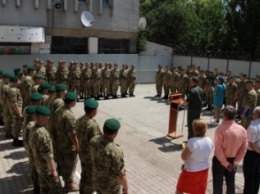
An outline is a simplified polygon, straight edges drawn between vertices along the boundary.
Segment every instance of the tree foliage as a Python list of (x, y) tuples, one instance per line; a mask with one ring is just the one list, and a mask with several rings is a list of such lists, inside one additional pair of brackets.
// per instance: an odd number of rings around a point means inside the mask
[(175, 50), (176, 53), (203, 56), (228, 57), (235, 58), (240, 57), (254, 59), (259, 58), (260, 35), (259, 30), (260, 15), (259, 0), (175, 0), (141, 0), (140, 15), (145, 17), (147, 20), (147, 24), (146, 35), (148, 40), (172, 46)]

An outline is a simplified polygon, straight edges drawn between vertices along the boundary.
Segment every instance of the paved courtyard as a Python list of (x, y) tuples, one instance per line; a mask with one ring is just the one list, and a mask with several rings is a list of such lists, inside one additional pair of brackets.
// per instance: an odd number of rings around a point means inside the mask
[[(100, 106), (96, 119), (102, 128), (105, 119), (112, 117), (119, 119), (122, 125), (116, 141), (124, 151), (127, 173), (129, 182), (130, 194), (167, 194), (174, 193), (180, 170), (182, 163), (180, 156), (181, 152), (180, 145), (187, 137), (186, 117), (184, 127), (182, 127), (183, 116), (187, 115), (184, 110), (179, 112), (178, 123), (178, 130), (183, 132), (183, 137), (173, 140), (167, 137), (168, 126), (169, 122), (169, 102), (158, 98), (154, 98), (155, 92), (155, 88), (154, 84), (136, 85), (136, 97), (132, 98), (122, 98), (107, 100), (100, 100)], [(8, 194), (27, 193), (32, 193), (32, 188), (28, 160), (24, 148), (14, 148), (11, 144), (11, 140), (5, 140), (3, 131), (1, 128), (0, 139), (0, 193)], [(242, 193), (243, 183), (243, 175), (240, 163), (237, 170), (236, 179), (236, 193)], [(83, 107), (83, 103), (79, 102), (73, 110), (77, 118), (84, 114)], [(212, 177), (210, 171), (209, 175), (207, 193), (212, 194)], [(209, 122), (213, 121), (210, 116), (212, 113), (203, 111), (202, 117)], [(215, 128), (213, 127), (208, 129), (208, 136), (213, 139)], [(78, 164), (77, 170), (75, 177), (79, 180), (80, 172), (80, 165)]]

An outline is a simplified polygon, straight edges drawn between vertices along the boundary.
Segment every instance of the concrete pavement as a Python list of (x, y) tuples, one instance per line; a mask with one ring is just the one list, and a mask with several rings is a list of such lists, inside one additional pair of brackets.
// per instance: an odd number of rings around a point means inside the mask
[[(122, 98), (107, 100), (100, 100), (100, 105), (96, 119), (102, 128), (105, 119), (113, 117), (119, 119), (122, 125), (116, 141), (124, 151), (125, 159), (130, 191), (131, 194), (165, 194), (174, 193), (180, 170), (182, 163), (180, 156), (181, 152), (180, 145), (187, 137), (187, 125), (186, 118), (184, 119), (185, 123), (183, 130), (183, 137), (173, 140), (167, 137), (168, 126), (169, 122), (169, 105), (168, 101), (153, 97), (155, 94), (155, 88), (154, 84), (136, 85), (136, 97), (132, 98)], [(28, 160), (23, 148), (14, 148), (11, 144), (11, 140), (5, 140), (3, 130), (1, 130), (0, 137), (0, 193), (31, 193), (32, 189)], [(243, 175), (240, 163), (237, 170), (236, 179), (236, 193), (242, 193), (243, 183)], [(73, 110), (77, 118), (84, 114), (83, 107), (83, 103), (79, 102)], [(183, 116), (185, 111), (183, 110), (179, 112), (178, 123), (178, 130), (181, 131), (182, 127)], [(210, 171), (209, 175), (207, 193), (212, 194), (212, 177)], [(202, 117), (210, 123), (212, 113), (203, 111)], [(208, 136), (213, 139), (214, 135), (215, 127), (208, 129)], [(80, 172), (80, 166), (78, 163), (76, 177), (78, 177)]]

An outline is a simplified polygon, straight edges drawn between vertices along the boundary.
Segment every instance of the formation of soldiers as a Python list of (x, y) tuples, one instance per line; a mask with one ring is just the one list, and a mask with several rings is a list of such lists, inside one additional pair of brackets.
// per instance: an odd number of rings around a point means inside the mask
[(241, 119), (241, 123), (246, 129), (252, 119), (252, 113), (255, 107), (260, 105), (260, 77), (258, 74), (254, 81), (247, 79), (247, 75), (242, 73), (237, 77), (232, 75), (232, 71), (227, 71), (225, 74), (221, 72), (216, 68), (215, 68), (214, 72), (206, 71), (194, 65), (185, 68), (181, 67), (175, 68), (176, 67), (171, 68), (167, 66), (163, 69), (162, 65), (158, 65), (158, 69), (156, 73), (156, 88), (157, 94), (155, 97), (162, 97), (162, 92), (164, 89), (164, 94), (163, 99), (169, 99), (169, 94), (175, 92), (182, 93), (184, 99), (189, 87), (189, 79), (194, 76), (199, 78), (199, 86), (203, 89), (204, 93), (204, 105), (208, 107), (205, 109), (211, 111), (213, 108), (213, 102), (214, 88), (216, 84), (216, 78), (223, 77), (225, 81), (226, 86), (224, 102), (224, 105), (232, 105), (237, 108), (238, 115), (236, 119)]
[[(73, 62), (71, 67), (67, 68), (64, 61), (60, 61), (57, 69), (53, 66), (53, 61), (49, 60), (46, 68), (43, 64), (41, 60), (35, 60), (33, 66), (24, 65), (23, 69), (17, 68), (14, 69), (14, 74), (0, 70), (0, 113), (2, 124), (4, 125), (5, 135), (6, 139), (13, 139), (13, 146), (20, 147), (24, 147), (28, 155), (31, 169), (31, 175), (34, 187), (34, 193), (62, 193), (72, 191), (79, 191), (83, 194), (91, 194), (95, 191), (102, 193), (121, 193), (121, 187), (123, 187), (123, 193), (128, 194), (128, 189), (122, 150), (114, 142), (120, 127), (119, 121), (115, 119), (107, 119), (103, 126), (103, 130), (100, 129), (99, 125), (94, 118), (96, 116), (98, 107), (98, 99), (103, 95), (106, 99), (111, 95), (116, 98), (119, 85), (121, 85), (121, 96), (126, 98), (126, 93), (129, 91), (130, 96), (134, 96), (134, 92), (136, 73), (133, 64), (129, 71), (127, 65), (123, 65), (121, 72), (116, 63), (113, 69), (110, 64), (105, 64), (105, 68), (102, 70), (102, 64), (94, 63), (82, 65), (80, 70), (77, 66), (77, 62)], [(85, 114), (77, 120), (74, 114), (71, 110), (76, 104), (81, 94), (85, 99), (84, 106)], [(76, 183), (74, 177), (76, 166), (79, 160), (82, 168), (80, 184)], [(62, 188), (59, 176), (62, 176), (65, 186)]]

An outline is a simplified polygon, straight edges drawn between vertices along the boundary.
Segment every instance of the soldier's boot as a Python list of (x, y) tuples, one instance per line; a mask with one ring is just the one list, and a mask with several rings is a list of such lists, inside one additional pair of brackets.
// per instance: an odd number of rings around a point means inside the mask
[(13, 137), (12, 133), (9, 131), (7, 131), (5, 135), (5, 138), (10, 139), (14, 138)]
[(38, 184), (39, 183), (34, 183), (34, 187), (33, 192), (35, 194), (40, 194), (40, 188)]
[(130, 97), (134, 97), (136, 96), (132, 93), (131, 92)]
[(19, 140), (18, 138), (14, 138), (13, 140), (13, 144), (12, 142), (13, 146), (18, 147), (23, 147), (23, 140)]
[(64, 189), (68, 192), (70, 192), (79, 191), (80, 189), (79, 184), (78, 184), (74, 182), (68, 182), (70, 183), (65, 183)]

